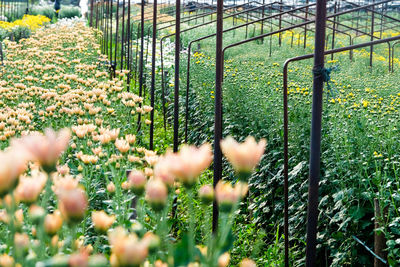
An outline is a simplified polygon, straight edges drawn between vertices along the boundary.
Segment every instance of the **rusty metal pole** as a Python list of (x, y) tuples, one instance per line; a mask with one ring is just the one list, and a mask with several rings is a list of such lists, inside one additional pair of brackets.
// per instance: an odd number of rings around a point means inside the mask
[[(304, 39), (303, 44), (304, 42), (304, 49), (306, 48), (307, 38), (307, 33), (308, 27), (309, 26), (305, 25), (304, 32)], [(308, 7), (306, 7), (305, 16), (305, 21), (309, 20), (308, 19)], [(306, 5), (308, 5), (309, 4), (309, 0), (306, 0)], [(299, 37), (300, 39), (300, 36)]]
[[(387, 256), (386, 249), (386, 239), (384, 233), (380, 232), (376, 230), (382, 227), (382, 223), (386, 218), (387, 216), (388, 206), (382, 209), (379, 203), (379, 200), (375, 198), (374, 201), (374, 208), (375, 212), (374, 225), (375, 230), (374, 235), (374, 253), (383, 259), (386, 260)], [(387, 265), (383, 263), (379, 258), (374, 257), (374, 267), (383, 267), (387, 266)]]
[(127, 14), (128, 12), (127, 25), (127, 35), (126, 33), (127, 41), (127, 58), (126, 60), (127, 70), (129, 70), (129, 72), (127, 76), (127, 89), (128, 93), (130, 90), (131, 72), (130, 73), (131, 68), (131, 20), (130, 22), (131, 14), (131, 2), (132, 1), (128, 0), (128, 9)]
[(116, 24), (115, 41), (115, 47), (114, 56), (115, 62), (113, 62), (114, 66), (113, 65), (114, 70), (114, 72), (117, 67), (118, 48), (119, 26), (119, 0), (117, 0), (116, 5), (117, 3), (116, 14)]
[(316, 5), (315, 42), (314, 63), (313, 97), (312, 106), (311, 136), (310, 151), (309, 187), (308, 194), (307, 232), (306, 249), (306, 267), (312, 267), (316, 266), (316, 242), (318, 215), (318, 192), (320, 172), (320, 156), (321, 134), (322, 109), (323, 97), (323, 90), (324, 78), (322, 74), (324, 70), (324, 53), (325, 41), (326, 19), (326, 0), (317, 0)]
[(175, 37), (175, 73), (174, 79), (175, 77), (174, 84), (174, 118), (173, 141), (173, 151), (176, 152), (178, 151), (179, 139), (178, 141), (179, 127), (179, 80), (180, 74), (179, 76), (180, 54), (180, 23), (181, 13), (180, 15), (181, 9), (181, 0), (176, 0), (176, 14)]
[[(263, 3), (262, 10), (262, 19), (264, 19), (265, 15), (265, 0), (263, 0), (262, 5)], [(262, 35), (264, 32), (264, 22), (265, 21), (261, 20), (261, 27), (260, 31)], [(261, 41), (262, 44), (264, 42), (264, 38), (262, 38)]]
[[(371, 41), (375, 40), (374, 39), (374, 31), (375, 15), (375, 8), (374, 6), (370, 7), (372, 8), (371, 27)], [(373, 61), (373, 46), (371, 46), (370, 49), (370, 67), (372, 67)], [(375, 2), (374, 0), (373, 3)]]
[[(217, 11), (216, 46), (216, 69), (215, 102), (215, 108), (214, 131), (214, 177), (213, 182), (214, 188), (222, 177), (222, 154), (220, 146), (220, 142), (222, 138), (222, 91), (223, 69), (223, 55), (222, 51), (223, 41), (223, 0), (217, 0)], [(214, 234), (218, 233), (217, 232), (218, 226), (218, 220), (219, 214), (218, 205), (214, 199), (213, 208), (213, 212), (212, 229)]]
[(110, 57), (111, 67), (113, 64), (113, 32), (113, 1), (110, 1), (110, 33), (110, 39), (109, 46), (110, 44), (110, 49), (109, 54), (110, 52)]
[(157, 0), (154, 0), (153, 7), (153, 19), (152, 40), (152, 48), (151, 69), (151, 78), (150, 99), (150, 104), (152, 108), (150, 115), (151, 124), (150, 125), (150, 150), (154, 149), (153, 139), (154, 135), (154, 114), (155, 92), (155, 64), (156, 58), (157, 26)]
[[(144, 47), (144, 12), (145, 0), (141, 0), (141, 23), (140, 28), (141, 26), (140, 35), (140, 42), (141, 42), (140, 46), (139, 65), (139, 97), (142, 97), (143, 83), (143, 67)], [(139, 112), (138, 115), (138, 120), (137, 122), (138, 126), (137, 131), (139, 132), (141, 128), (141, 112)], [(141, 105), (139, 102), (139, 107), (141, 107)]]
[[(280, 14), (279, 19), (279, 30), (281, 30), (282, 26), (282, 17)], [(280, 13), (282, 13), (283, 3), (283, 1), (281, 0), (280, 3)], [(279, 46), (281, 46), (281, 33), (280, 32), (278, 37), (279, 39)]]
[[(123, 0), (122, 16), (121, 39), (121, 48), (120, 69), (123, 70), (124, 68), (124, 56), (125, 50), (124, 52), (125, 34), (125, 0)], [(129, 1), (131, 0), (127, 0)]]
[[(331, 49), (334, 49), (335, 43), (335, 39), (336, 27), (336, 23), (337, 17), (334, 17), (332, 33), (332, 36)], [(338, 12), (337, 11), (337, 3), (335, 0), (334, 9), (334, 13)], [(333, 60), (334, 56), (334, 54), (331, 54), (331, 60)]]

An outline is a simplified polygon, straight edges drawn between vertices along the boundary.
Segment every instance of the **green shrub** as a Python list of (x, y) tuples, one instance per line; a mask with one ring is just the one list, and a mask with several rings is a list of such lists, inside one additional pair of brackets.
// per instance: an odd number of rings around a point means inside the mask
[(49, 5), (47, 6), (33, 6), (31, 9), (31, 14), (34, 15), (42, 15), (47, 17), (51, 19), (55, 16), (55, 11), (53, 7), (54, 6)]
[(24, 26), (17, 26), (19, 27), (15, 27), (11, 30), (10, 35), (11, 35), (10, 38), (11, 39), (18, 42), (20, 40), (25, 38), (29, 38), (32, 32), (31, 31), (28, 27)]
[(81, 16), (81, 12), (79, 7), (67, 6), (63, 6), (60, 11), (59, 14), (59, 18), (68, 18), (79, 17)]

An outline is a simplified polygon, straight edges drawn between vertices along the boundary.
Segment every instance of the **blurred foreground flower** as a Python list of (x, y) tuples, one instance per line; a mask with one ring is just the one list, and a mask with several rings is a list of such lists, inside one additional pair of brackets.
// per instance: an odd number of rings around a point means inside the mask
[(145, 260), (148, 254), (148, 249), (147, 244), (144, 240), (140, 240), (134, 233), (129, 234), (121, 227), (119, 227), (109, 232), (109, 241), (111, 248), (112, 253), (110, 258), (111, 266), (140, 266)]
[(111, 226), (114, 223), (115, 219), (115, 215), (110, 215), (112, 216), (107, 215), (104, 211), (95, 211), (93, 212), (92, 213), (92, 219), (94, 226), (95, 229), (101, 233), (105, 233)]
[(32, 160), (37, 160), (41, 165), (44, 170), (49, 173), (56, 170), (56, 163), (58, 159), (62, 152), (66, 149), (70, 139), (70, 131), (67, 129), (63, 129), (57, 132), (51, 129), (46, 129), (44, 135), (38, 133), (25, 136), (20, 139), (14, 140), (13, 145), (26, 150), (30, 155)]
[(234, 187), (229, 183), (221, 180), (217, 184), (215, 189), (216, 199), (222, 211), (227, 212), (231, 211), (232, 207), (242, 198), (247, 194), (248, 188), (248, 184), (243, 182), (238, 182)]
[(181, 181), (184, 185), (189, 187), (193, 186), (197, 179), (200, 174), (211, 164), (213, 157), (211, 148), (211, 144), (206, 143), (199, 147), (188, 145), (183, 145), (178, 154), (178, 159), (174, 163), (172, 170), (171, 170), (177, 179)]
[(159, 179), (154, 179), (154, 178), (149, 180), (146, 186), (146, 199), (148, 203), (152, 206), (154, 210), (159, 211), (163, 209), (166, 204), (168, 196), (168, 190), (165, 184)]
[(261, 158), (264, 153), (266, 144), (266, 140), (262, 139), (257, 143), (255, 139), (251, 136), (247, 137), (243, 143), (239, 143), (229, 136), (225, 139), (221, 141), (221, 148), (223, 153), (228, 160), (232, 165), (242, 180), (245, 180), (259, 163)]

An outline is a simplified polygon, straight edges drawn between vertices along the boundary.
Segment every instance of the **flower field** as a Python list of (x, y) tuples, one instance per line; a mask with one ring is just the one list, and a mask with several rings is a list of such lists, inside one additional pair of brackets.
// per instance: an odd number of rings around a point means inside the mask
[[(168, 152), (163, 156), (142, 146), (147, 141), (136, 134), (136, 114), (141, 113), (144, 130), (148, 121), (147, 117), (152, 108), (143, 104), (143, 98), (126, 91), (126, 71), (118, 72), (117, 78), (111, 79), (103, 63), (105, 59), (99, 52), (98, 33), (79, 22), (66, 24), (62, 23), (38, 30), (32, 37), (19, 42), (5, 41), (6, 60), (2, 69), (0, 115), (1, 148), (0, 193), (2, 197), (0, 215), (0, 266), (116, 266), (138, 266), (142, 264), (160, 266), (198, 261), (213, 265), (228, 266), (230, 257), (226, 251), (231, 241), (230, 227), (239, 201), (247, 192), (247, 178), (259, 161), (265, 147), (265, 141), (256, 142), (250, 138), (241, 146), (232, 139), (227, 139), (224, 145), (224, 152), (240, 174), (242, 181), (233, 186), (224, 182), (219, 183), (215, 189), (205, 184), (199, 189), (198, 177), (212, 162), (211, 146), (206, 144), (198, 148), (191, 146), (183, 146), (179, 153)], [(221, 206), (226, 224), (217, 238), (211, 238), (209, 223), (205, 221), (204, 240), (195, 239), (195, 208), (209, 214), (208, 206), (214, 200), (214, 194)], [(188, 199), (189, 213), (179, 211), (180, 216), (188, 216), (183, 222), (188, 228), (188, 234), (183, 232), (168, 234), (173, 226), (167, 219), (176, 220), (170, 213), (172, 200), (178, 194)], [(244, 258), (242, 266), (254, 266), (254, 261)], [(242, 153), (249, 148), (260, 151), (256, 154)], [(170, 254), (183, 249), (186, 253)], [(135, 207), (130, 206), (134, 197), (136, 202)], [(183, 238), (181, 242), (174, 241), (178, 236)], [(208, 252), (204, 244), (211, 248)]]
[[(152, 2), (137, 6), (131, 2), (91, 1), (87, 7), (88, 13), (69, 3), (56, 12), (52, 6), (21, 1), (9, 3), (0, 13), (4, 21), (0, 21), (0, 238), (0, 267), (87, 266), (145, 267), (368, 266), (396, 266), (400, 263), (399, 130), (400, 87), (400, 17), (393, 3), (371, 3), (364, 8), (351, 1), (311, 1), (305, 6), (283, 3), (235, 3), (231, 5), (218, 0), (218, 6), (197, 2), (183, 3), (180, 9), (168, 3), (159, 3), (157, 12)], [(326, 11), (328, 16), (323, 26), (320, 17)], [(177, 11), (182, 18), (177, 25)]]

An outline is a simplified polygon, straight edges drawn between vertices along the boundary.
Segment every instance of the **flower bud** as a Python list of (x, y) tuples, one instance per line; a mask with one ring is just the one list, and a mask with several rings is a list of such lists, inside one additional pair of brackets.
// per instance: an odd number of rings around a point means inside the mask
[(146, 199), (150, 205), (151, 205), (154, 210), (159, 211), (163, 209), (167, 201), (168, 195), (168, 190), (166, 186), (161, 180), (157, 179), (152, 179), (150, 180), (149, 180), (146, 186)]
[(244, 259), (240, 262), (239, 267), (257, 267), (256, 263), (253, 260), (246, 258)]
[(29, 217), (34, 223), (38, 224), (42, 219), (45, 215), (45, 210), (41, 207), (37, 205), (34, 204), (30, 206), (28, 211)]
[(136, 170), (134, 170), (130, 172), (128, 176), (128, 181), (130, 184), (132, 190), (135, 194), (139, 196), (143, 194), (147, 180), (147, 179), (143, 173), (143, 172)]
[(111, 194), (115, 193), (116, 187), (115, 189), (115, 184), (112, 182), (110, 182), (107, 186), (107, 191)]
[(6, 254), (2, 254), (1, 256), (0, 254), (0, 266), (5, 267), (13, 267), (14, 265), (14, 258)]
[(68, 190), (63, 191), (59, 196), (59, 203), (60, 211), (64, 218), (70, 222), (78, 222), (82, 220), (85, 214), (88, 204), (87, 196), (83, 190), (79, 188)]
[(148, 233), (144, 234), (142, 241), (146, 244), (150, 252), (154, 252), (157, 251), (157, 250), (160, 245), (161, 241), (159, 237), (153, 233), (151, 232), (146, 232)]
[(55, 235), (61, 228), (62, 226), (62, 222), (63, 222), (59, 211), (56, 211), (52, 214), (50, 214), (46, 215), (44, 222), (44, 229), (47, 234), (51, 236)]
[(218, 259), (218, 267), (227, 267), (229, 265), (230, 259), (230, 254), (227, 252), (223, 253)]
[(235, 190), (230, 183), (225, 182), (221, 180), (217, 184), (215, 189), (216, 199), (220, 207), (221, 211), (226, 212), (230, 212), (235, 203), (240, 199), (241, 195), (241, 191), (237, 190)]
[(30, 243), (29, 236), (25, 233), (16, 233), (14, 236), (14, 245), (17, 252), (20, 256), (25, 255), (28, 251)]
[(210, 185), (203, 185), (199, 190), (199, 196), (202, 202), (207, 205), (213, 202), (214, 198), (214, 190), (212, 186)]
[(115, 216), (113, 215), (109, 216), (103, 211), (95, 211), (93, 212), (92, 213), (92, 219), (94, 226), (95, 229), (101, 233), (106, 233), (107, 231), (115, 221)]
[(240, 144), (233, 139), (232, 137), (228, 137), (221, 141), (221, 149), (223, 153), (228, 160), (232, 165), (238, 174), (240, 179), (245, 181), (249, 176), (256, 166), (258, 165), (261, 158), (264, 153), (266, 144), (266, 139), (261, 139), (258, 144), (254, 138), (255, 137), (250, 136), (245, 139), (245, 141)]

